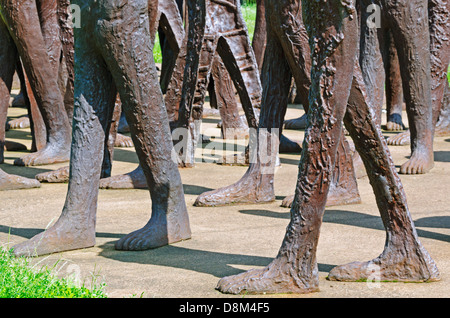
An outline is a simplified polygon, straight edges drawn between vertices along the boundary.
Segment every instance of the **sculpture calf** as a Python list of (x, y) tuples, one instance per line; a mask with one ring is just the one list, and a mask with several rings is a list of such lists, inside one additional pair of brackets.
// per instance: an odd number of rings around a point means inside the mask
[(73, 133), (70, 166), (70, 178), (66, 202), (60, 217), (53, 226), (29, 240), (14, 246), (15, 255), (39, 255), (74, 249), (89, 247), (95, 245), (95, 228), (98, 190), (105, 136), (108, 134), (116, 99), (116, 92), (119, 93), (139, 159), (147, 180), (152, 202), (152, 215), (148, 223), (142, 228), (120, 239), (116, 244), (116, 249), (127, 250), (143, 250), (161, 246), (190, 238), (190, 228), (181, 180), (176, 163), (172, 160), (173, 148), (167, 116), (154, 62), (149, 28), (154, 27), (155, 16), (157, 12), (157, 1), (139, 0), (120, 2), (113, 2), (106, 0), (86, 3), (80, 0), (72, 2), (81, 8), (82, 19), (81, 28), (75, 28), (75, 99)]

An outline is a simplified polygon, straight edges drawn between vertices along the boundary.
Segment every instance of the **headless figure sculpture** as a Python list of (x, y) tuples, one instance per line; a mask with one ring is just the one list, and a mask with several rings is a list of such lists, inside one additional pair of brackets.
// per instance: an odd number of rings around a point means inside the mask
[[(155, 43), (156, 33), (159, 27), (161, 31), (166, 35), (164, 41), (167, 45), (166, 50), (170, 48), (170, 54), (165, 55), (166, 60), (164, 61), (165, 65), (169, 65), (164, 67), (164, 73), (160, 79), (162, 88), (167, 87), (167, 91), (164, 98), (166, 107), (169, 115), (169, 121), (171, 118), (169, 109), (174, 101), (179, 101), (181, 97), (181, 89), (183, 81), (184, 63), (182, 55), (184, 51), (182, 51), (185, 39), (185, 33), (181, 16), (177, 2), (174, 0), (162, 0), (158, 2), (158, 12), (155, 18), (155, 25), (150, 26), (152, 48)], [(136, 169), (126, 174), (102, 178), (98, 186), (103, 189), (147, 189), (148, 186), (144, 172), (140, 164)], [(176, 56), (176, 63), (172, 63), (171, 59)], [(174, 65), (173, 69), (170, 72), (170, 65)], [(166, 84), (168, 77), (170, 80)]]
[[(281, 129), (288, 104), (292, 75), (295, 80), (297, 89), (302, 99), (302, 103), (308, 113), (308, 94), (311, 82), (310, 77), (310, 51), (308, 43), (308, 36), (302, 20), (302, 9), (299, 1), (283, 1), (277, 4), (271, 1), (265, 1), (267, 36), (267, 45), (262, 74), (263, 91), (258, 136), (267, 132), (267, 136), (258, 140), (256, 147), (256, 154), (244, 176), (236, 183), (226, 187), (201, 194), (195, 202), (195, 206), (220, 206), (230, 204), (271, 202), (275, 200), (274, 181), (275, 153), (271, 153), (272, 158), (265, 158), (266, 149), (258, 149), (262, 144), (261, 140), (266, 139), (268, 144), (277, 143), (279, 138), (270, 132), (275, 128)], [(330, 194), (328, 198), (328, 205), (336, 205), (356, 203), (360, 201), (350, 147), (342, 131), (342, 136), (339, 140), (339, 147)], [(283, 201), (283, 207), (292, 205), (293, 195)]]
[[(402, 82), (403, 95), (404, 95), (409, 124), (409, 131), (391, 138), (387, 144), (395, 144), (406, 135), (411, 135), (411, 158), (401, 166), (400, 173), (407, 174), (420, 174), (428, 172), (434, 165), (433, 152), (433, 133), (440, 112), (445, 86), (448, 85), (446, 77), (450, 57), (449, 42), (450, 26), (447, 21), (449, 16), (449, 4), (445, 1), (426, 0), (394, 3), (380, 0), (361, 1), (363, 13), (368, 5), (375, 4), (380, 6), (381, 28), (371, 28), (375, 38), (371, 41), (379, 41), (380, 51), (388, 51), (393, 42), (397, 52)], [(375, 86), (366, 80), (369, 92), (383, 91), (378, 82)], [(382, 93), (373, 104), (380, 114), (382, 104)], [(363, 70), (366, 79), (374, 71), (370, 68), (366, 69), (363, 65)], [(422, 14), (416, 18), (412, 16), (414, 11)], [(370, 46), (369, 49), (376, 54), (377, 50), (373, 50)], [(428, 19), (423, 19), (424, 15)]]
[[(46, 127), (48, 138), (48, 146), (44, 146), (37, 152), (14, 161), (18, 165), (35, 165), (66, 161), (69, 157), (70, 126), (64, 110), (64, 101), (62, 95), (58, 96), (59, 89), (55, 74), (58, 66), (61, 46), (57, 45), (58, 34), (59, 30), (51, 26), (56, 15), (48, 14), (56, 11), (56, 1), (22, 1), (16, 4), (11, 1), (2, 1), (0, 9), (0, 41), (2, 43), (0, 51), (0, 162), (3, 162), (4, 138), (4, 131), (9, 99), (13, 77), (17, 67), (21, 73), (23, 64), (25, 72), (24, 76), (31, 79), (32, 83), (29, 87), (36, 96), (39, 106), (45, 118), (49, 120)], [(1, 170), (0, 175), (0, 189), (4, 190), (37, 187), (41, 186), (38, 181), (11, 175)], [(23, 63), (19, 62), (20, 57)]]
[[(59, 33), (45, 23), (40, 24), (40, 17), (56, 6), (56, 1), (48, 0), (42, 1), (27, 0), (23, 1), (1, 0), (1, 8), (0, 32), (2, 47), (2, 71), (1, 78), (6, 83), (11, 83), (19, 57), (20, 57), (38, 105), (46, 126), (47, 140), (46, 146), (37, 152), (26, 155), (16, 160), (14, 164), (29, 166), (63, 162), (69, 160), (70, 136), (70, 124), (65, 110), (63, 97), (58, 86), (58, 70), (55, 61), (59, 59), (60, 50), (52, 48), (50, 43), (59, 43)], [(10, 88), (2, 91), (0, 110), (0, 131), (4, 130), (10, 92)], [(0, 137), (0, 144), (4, 139), (4, 131)], [(0, 146), (0, 153), (4, 147)]]
[(75, 99), (73, 131), (70, 165), (70, 178), (65, 206), (59, 219), (48, 229), (27, 241), (14, 246), (14, 254), (19, 255), (39, 255), (74, 249), (89, 247), (95, 245), (95, 227), (99, 180), (101, 172), (103, 150), (105, 137), (108, 133), (118, 90), (140, 162), (148, 182), (152, 204), (152, 214), (148, 223), (141, 229), (127, 235), (116, 242), (116, 250), (142, 250), (158, 247), (190, 238), (189, 222), (181, 180), (176, 163), (172, 160), (173, 148), (168, 120), (153, 58), (151, 33), (149, 28), (155, 27), (158, 1), (136, 0), (117, 3), (106, 0), (91, 2), (88, 7), (83, 0), (72, 1), (81, 8), (81, 28), (75, 28)]
[[(358, 29), (357, 14), (353, 1), (331, 0), (313, 1), (303, 1), (304, 20), (311, 40), (312, 63), (309, 119), (304, 142), (294, 203), (291, 209), (291, 219), (277, 257), (266, 267), (223, 278), (219, 282), (216, 288), (222, 292), (235, 294), (244, 293), (252, 294), (263, 293), (306, 293), (318, 291), (319, 282), (316, 252), (326, 200), (332, 177), (339, 139), (342, 135), (342, 122), (344, 122), (365, 164), (377, 201), (386, 232), (386, 242), (383, 253), (373, 261), (352, 263), (334, 268), (329, 275), (329, 279), (335, 280), (356, 281), (368, 279), (376, 265), (381, 281), (432, 281), (440, 279), (436, 265), (419, 241), (406, 202), (405, 194), (381, 132), (374, 120), (371, 108), (366, 102), (365, 89), (357, 59), (358, 45)], [(266, 10), (272, 6), (288, 15), (291, 11), (287, 11), (283, 1), (273, 1), (267, 0)]]

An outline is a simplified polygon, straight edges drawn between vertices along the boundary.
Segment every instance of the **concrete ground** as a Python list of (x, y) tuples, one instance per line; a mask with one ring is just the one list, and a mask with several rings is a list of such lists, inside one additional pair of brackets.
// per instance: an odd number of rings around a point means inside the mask
[[(32, 263), (55, 265), (55, 271), (62, 276), (70, 275), (90, 285), (91, 281), (105, 282), (108, 297), (207, 298), (239, 298), (243, 296), (223, 295), (214, 289), (220, 277), (239, 273), (248, 269), (265, 267), (276, 256), (289, 221), (289, 210), (280, 206), (282, 199), (294, 191), (298, 169), (299, 154), (281, 154), (281, 165), (276, 172), (275, 181), (276, 201), (270, 204), (254, 205), (241, 205), (213, 208), (200, 208), (192, 206), (196, 198), (202, 192), (234, 183), (243, 175), (247, 168), (239, 166), (223, 166), (212, 163), (197, 163), (196, 168), (180, 170), (185, 189), (185, 197), (189, 212), (192, 235), (190, 240), (157, 249), (140, 252), (124, 252), (114, 250), (114, 242), (124, 235), (145, 225), (150, 216), (151, 204), (148, 190), (99, 190), (96, 247), (61, 253), (34, 259)], [(320, 292), (304, 295), (267, 295), (258, 297), (332, 298), (377, 297), (399, 298), (408, 297), (450, 297), (450, 213), (449, 204), (450, 168), (450, 137), (438, 137), (435, 141), (435, 168), (426, 175), (400, 175), (407, 196), (409, 207), (422, 243), (437, 263), (442, 277), (441, 281), (430, 283), (345, 283), (326, 280), (327, 274), (334, 266), (354, 261), (364, 261), (377, 257), (383, 250), (385, 233), (367, 176), (358, 180), (362, 204), (326, 208), (317, 254), (320, 274)], [(6, 248), (26, 240), (44, 229), (59, 217), (65, 201), (67, 184), (42, 184), (41, 188), (35, 189), (0, 192), (0, 244)], [(12, 161), (24, 153), (16, 152), (5, 152), (6, 161), (0, 167), (9, 173), (32, 177), (41, 172), (56, 169), (66, 164), (59, 164), (36, 167), (14, 167)], [(130, 172), (137, 166), (137, 158), (133, 149), (116, 148), (112, 175)], [(7, 131), (7, 139), (23, 143), (30, 147), (29, 128)], [(397, 167), (408, 159), (409, 146), (389, 147)], [(206, 135), (218, 134), (218, 117), (208, 117), (202, 123)], [(285, 134), (293, 140), (303, 141), (303, 131), (286, 130)], [(293, 104), (288, 111), (287, 118), (296, 118), (304, 112)], [(22, 108), (10, 108), (9, 117), (14, 118), (25, 113)], [(244, 143), (239, 141), (238, 153)]]

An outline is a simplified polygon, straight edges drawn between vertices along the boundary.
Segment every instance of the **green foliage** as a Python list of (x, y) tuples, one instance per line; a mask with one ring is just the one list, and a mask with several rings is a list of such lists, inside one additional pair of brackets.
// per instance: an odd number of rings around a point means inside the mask
[(256, 18), (256, 1), (246, 1), (241, 7), (242, 13), (245, 21), (247, 25), (249, 35), (251, 40), (252, 40), (255, 28)]
[(104, 284), (97, 286), (95, 283), (93, 287), (88, 288), (83, 285), (79, 286), (69, 279), (65, 278), (59, 278), (52, 274), (51, 270), (47, 268), (43, 268), (37, 270), (30, 266), (28, 259), (23, 257), (17, 258), (10, 252), (0, 247), (0, 298), (106, 298), (104, 291)]

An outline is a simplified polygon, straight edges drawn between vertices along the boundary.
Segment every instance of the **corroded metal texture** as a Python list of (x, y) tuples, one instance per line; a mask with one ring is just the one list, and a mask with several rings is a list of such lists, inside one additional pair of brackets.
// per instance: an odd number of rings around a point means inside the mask
[[(445, 91), (447, 88), (447, 72), (450, 61), (450, 1), (428, 0), (428, 9), (430, 29), (431, 73), (431, 83), (432, 109), (433, 116), (432, 121), (432, 126), (435, 130), (435, 134), (441, 136), (450, 135), (448, 125), (449, 120), (446, 116), (449, 114), (441, 109), (445, 106)], [(389, 138), (388, 143), (392, 145), (405, 145), (410, 143), (410, 132), (407, 131), (398, 135)], [(448, 123), (443, 125), (444, 121)]]
[[(36, 1), (32, 0), (22, 1), (2, 0), (0, 4), (0, 13), (2, 18), (0, 22), (1, 42), (0, 66), (1, 70), (1, 118), (5, 117), (7, 104), (4, 100), (9, 100), (10, 85), (18, 58), (20, 57), (45, 125), (47, 135), (46, 140), (46, 146), (34, 153), (29, 154), (15, 161), (15, 165), (38, 165), (68, 161), (70, 149), (70, 124), (65, 110), (63, 96), (57, 81), (58, 77), (59, 60), (61, 55), (61, 42), (59, 36), (59, 27), (57, 13), (57, 0)], [(0, 124), (0, 130), (4, 130), (4, 124)]]
[[(361, 51), (367, 54), (365, 58), (368, 63), (362, 65), (365, 80), (369, 94), (373, 96), (373, 92), (382, 91), (383, 78), (378, 83), (368, 80), (375, 75), (370, 65), (370, 59), (380, 54), (385, 56), (384, 61), (385, 66), (389, 66), (389, 53), (394, 45), (397, 53), (403, 93), (409, 122), (409, 130), (396, 136), (389, 138), (388, 144), (396, 145), (405, 144), (410, 141), (411, 147), (411, 158), (401, 166), (400, 172), (407, 174), (419, 174), (428, 172), (434, 166), (433, 153), (433, 133), (441, 107), (445, 88), (447, 84), (446, 73), (448, 68), (450, 51), (449, 47), (449, 1), (431, 0), (403, 1), (361, 0), (363, 13), (367, 6), (375, 4), (381, 8), (379, 15), (381, 22), (379, 28), (371, 28), (370, 41), (377, 43), (372, 47), (362, 47)], [(387, 96), (389, 101), (394, 83), (399, 81), (392, 74), (388, 73), (392, 82), (388, 83)], [(381, 114), (381, 107), (378, 98), (378, 103), (374, 105)]]
[(117, 92), (119, 93), (139, 160), (148, 184), (151, 200), (151, 218), (144, 227), (121, 238), (116, 244), (116, 249), (127, 250), (143, 250), (161, 246), (190, 238), (190, 228), (181, 180), (176, 164), (171, 158), (173, 148), (168, 119), (159, 83), (151, 45), (151, 29), (155, 27), (155, 18), (157, 14), (157, 1), (137, 0), (122, 2), (113, 2), (106, 0), (91, 2), (87, 6), (84, 1), (80, 0), (72, 2), (79, 5), (83, 17), (81, 27), (75, 29), (75, 70), (73, 139), (71, 149), (70, 178), (66, 200), (61, 216), (53, 226), (29, 240), (14, 246), (15, 255), (38, 255), (93, 246), (95, 242), (95, 227), (98, 192), (105, 138), (109, 131), (114, 110)]
[(306, 293), (318, 291), (319, 281), (316, 253), (322, 219), (331, 182), (343, 121), (365, 164), (374, 192), (386, 232), (386, 243), (380, 256), (371, 261), (354, 263), (336, 267), (329, 273), (329, 279), (336, 280), (355, 281), (367, 279), (376, 267), (382, 281), (432, 281), (440, 279), (436, 265), (419, 241), (406, 202), (405, 194), (385, 141), (377, 124), (373, 112), (368, 103), (363, 80), (357, 59), (358, 45), (358, 31), (357, 14), (353, 1), (329, 0), (308, 1), (303, 2), (305, 22), (311, 41), (312, 63), (309, 120), (304, 143), (294, 203), (291, 209), (291, 220), (287, 228), (285, 237), (276, 258), (266, 267), (223, 278), (218, 282), (217, 289), (225, 293)]
[(255, 108), (260, 106), (261, 98), (261, 85), (258, 67), (249, 38), (247, 28), (240, 9), (240, 2), (236, 0), (219, 1), (215, 0), (207, 0), (200, 4), (195, 5), (205, 7), (201, 9), (188, 2), (189, 24), (189, 34), (186, 49), (186, 66), (184, 74), (184, 81), (182, 94), (178, 109), (174, 108), (172, 119), (175, 127), (187, 129), (188, 133), (187, 138), (183, 138), (183, 144), (179, 146), (180, 150), (181, 165), (186, 167), (193, 166), (196, 146), (200, 135), (198, 122), (202, 119), (203, 105), (216, 52), (220, 57), (229, 73), (239, 96), (246, 116), (248, 126), (255, 129), (258, 124)]
[[(294, 79), (304, 108), (308, 113), (309, 107), (308, 95), (311, 83), (310, 76), (311, 65), (309, 39), (303, 23), (301, 1), (265, 1), (267, 36), (267, 46), (262, 73), (263, 93), (259, 125), (259, 130), (266, 130), (281, 129), (287, 108), (292, 76)], [(259, 148), (258, 151), (258, 158), (252, 162), (244, 176), (234, 184), (201, 194), (195, 202), (195, 206), (218, 206), (239, 203), (254, 203), (269, 202), (275, 200), (274, 183), (274, 170), (270, 170), (260, 159)], [(348, 144), (342, 131), (335, 169), (333, 174), (332, 190), (328, 200), (330, 205), (339, 205), (360, 202), (352, 159)], [(291, 206), (293, 197), (289, 198), (282, 205)], [(269, 134), (270, 142), (278, 142), (277, 137)], [(262, 160), (274, 163), (276, 154), (272, 154), (272, 158)]]
[(444, 96), (441, 111), (439, 118), (439, 119), (436, 125), (435, 136), (449, 136), (450, 134), (450, 89), (447, 85)]

